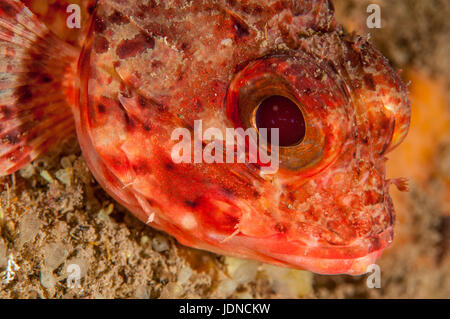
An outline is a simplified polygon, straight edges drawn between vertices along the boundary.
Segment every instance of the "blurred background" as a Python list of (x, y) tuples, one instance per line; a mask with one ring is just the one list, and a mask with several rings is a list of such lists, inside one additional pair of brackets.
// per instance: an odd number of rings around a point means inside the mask
[[(348, 31), (370, 36), (371, 41), (391, 60), (409, 86), (412, 109), (411, 130), (405, 142), (388, 156), (388, 177), (405, 177), (409, 179), (410, 192), (402, 193), (392, 187), (391, 192), (397, 213), (396, 236), (393, 244), (378, 261), (381, 271), (381, 289), (369, 289), (366, 284), (367, 276), (322, 276), (303, 271), (285, 269), (254, 262), (220, 256), (187, 248), (178, 244), (169, 236), (146, 227), (108, 197), (93, 179), (87, 168), (76, 141), (70, 141), (61, 149), (40, 159), (13, 176), (1, 179), (0, 196), (0, 298), (113, 298), (202, 298), (214, 297), (250, 298), (450, 298), (450, 107), (448, 90), (450, 83), (450, 2), (446, 0), (399, 0), (393, 1), (335, 0), (337, 18)], [(367, 29), (367, 6), (374, 3), (380, 5), (382, 22), (380, 29)], [(58, 12), (62, 8), (51, 0), (40, 1), (26, 0), (35, 12), (45, 15), (50, 11)], [(67, 284), (67, 266), (77, 264), (81, 269), (81, 288), (71, 289)], [(81, 3), (75, 0), (66, 3)]]

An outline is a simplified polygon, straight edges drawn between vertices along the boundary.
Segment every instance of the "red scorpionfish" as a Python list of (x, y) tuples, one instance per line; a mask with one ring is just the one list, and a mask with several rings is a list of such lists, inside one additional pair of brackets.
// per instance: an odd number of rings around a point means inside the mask
[[(390, 184), (406, 190), (404, 179), (387, 180), (385, 176), (386, 154), (402, 142), (409, 128), (410, 110), (406, 88), (387, 60), (364, 38), (346, 33), (335, 20), (332, 2), (324, 0), (106, 0), (80, 2), (81, 24), (76, 41), (57, 34), (73, 19), (76, 28), (76, 16), (69, 17), (68, 1), (59, 0), (45, 14), (32, 9), (36, 1), (0, 0), (0, 175), (11, 174), (76, 133), (87, 164), (97, 180), (108, 193), (145, 223), (172, 235), (185, 245), (214, 252), (327, 274), (362, 274), (393, 240), (394, 211), (389, 192)], [(173, 162), (172, 150), (180, 141), (172, 138), (173, 132), (180, 127), (192, 132), (200, 119), (204, 129), (216, 128), (225, 134), (226, 129), (279, 128), (279, 169), (268, 173), (263, 162), (236, 161), (232, 163)], [(245, 158), (254, 137), (246, 136)], [(51, 23), (51, 14), (64, 17)], [(266, 151), (271, 152), (275, 144), (266, 143)], [(200, 135), (200, 148), (207, 143)], [(223, 145), (224, 141), (216, 140), (215, 146)]]

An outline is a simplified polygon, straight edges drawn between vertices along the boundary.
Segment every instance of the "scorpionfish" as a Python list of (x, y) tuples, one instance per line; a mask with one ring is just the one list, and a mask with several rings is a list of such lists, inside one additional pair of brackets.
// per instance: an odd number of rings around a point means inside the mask
[[(392, 241), (395, 215), (388, 188), (394, 183), (401, 190), (407, 190), (405, 179), (387, 179), (385, 173), (386, 155), (406, 138), (410, 120), (410, 107), (406, 86), (384, 56), (364, 37), (349, 33), (336, 21), (331, 0), (115, 0), (79, 1), (70, 7), (69, 1), (1, 0), (0, 5), (0, 176), (11, 174), (76, 134), (88, 167), (98, 182), (111, 196), (145, 223), (174, 237), (184, 245), (213, 252), (326, 274), (364, 274)], [(206, 150), (212, 137), (195, 133), (200, 120), (204, 131), (215, 128), (214, 157), (219, 154), (229, 128), (241, 132), (253, 128), (258, 134), (269, 127), (279, 134), (275, 142), (266, 135), (265, 152), (278, 154), (278, 170), (268, 170), (265, 162), (247, 160), (256, 135), (244, 135), (244, 161), (173, 161), (173, 150), (182, 143), (172, 135), (179, 128), (198, 138), (196, 146)], [(182, 149), (180, 154), (189, 155), (190, 147)]]

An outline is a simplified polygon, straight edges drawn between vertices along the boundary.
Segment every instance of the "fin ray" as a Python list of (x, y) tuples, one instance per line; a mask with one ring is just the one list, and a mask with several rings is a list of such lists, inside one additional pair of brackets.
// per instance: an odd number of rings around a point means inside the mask
[(62, 142), (66, 138), (74, 135), (75, 129), (69, 91), (73, 90), (76, 65), (79, 49), (74, 47), (60, 39), (54, 34), (22, 3), (16, 0), (1, 0), (0, 7), (0, 176), (10, 174)]

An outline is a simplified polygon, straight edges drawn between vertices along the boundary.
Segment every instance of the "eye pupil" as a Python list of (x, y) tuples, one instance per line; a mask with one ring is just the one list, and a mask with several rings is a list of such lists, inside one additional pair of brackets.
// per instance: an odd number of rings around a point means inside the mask
[(256, 118), (255, 118), (257, 129), (268, 128), (268, 141), (271, 142), (271, 128), (279, 128), (279, 146), (291, 146), (297, 144), (303, 140), (306, 132), (305, 125), (305, 121), (302, 113), (298, 106), (288, 98), (281, 96), (271, 96), (263, 101), (256, 112)]

